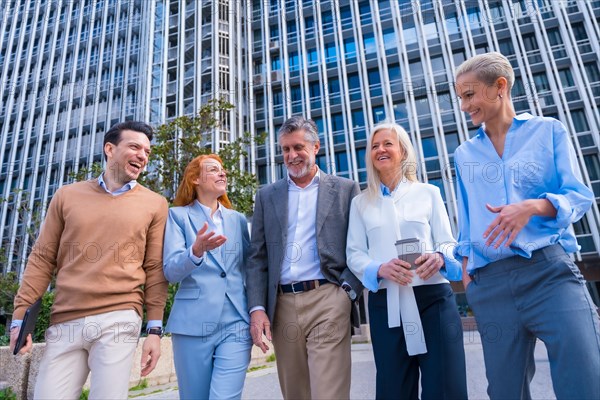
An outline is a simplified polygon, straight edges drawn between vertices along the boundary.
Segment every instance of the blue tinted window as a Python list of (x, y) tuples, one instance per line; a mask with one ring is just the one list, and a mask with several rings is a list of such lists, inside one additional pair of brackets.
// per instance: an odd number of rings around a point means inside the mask
[(373, 33), (369, 33), (364, 35), (363, 39), (364, 43), (365, 51), (366, 54), (375, 53), (377, 50), (377, 48), (375, 40)]
[(336, 152), (335, 154), (336, 162), (336, 170), (340, 172), (347, 171), (348, 171), (348, 162), (347, 153), (344, 151), (340, 152)]
[(438, 156), (438, 153), (434, 137), (427, 137), (429, 138), (424, 138), (421, 140), (422, 142), (424, 156), (425, 158), (434, 157)]
[(375, 123), (377, 123), (381, 122), (385, 120), (385, 111), (383, 106), (373, 107), (373, 118)]
[(332, 131), (340, 131), (344, 129), (344, 123), (342, 114), (338, 114), (333, 114), (332, 117)]
[(271, 69), (274, 71), (279, 70), (281, 69), (281, 65), (279, 56), (276, 56), (272, 58), (272, 62)]

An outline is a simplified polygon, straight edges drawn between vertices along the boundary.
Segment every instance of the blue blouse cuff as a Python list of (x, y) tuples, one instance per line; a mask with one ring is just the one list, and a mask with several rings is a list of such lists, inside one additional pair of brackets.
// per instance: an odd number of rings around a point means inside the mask
[(451, 258), (443, 255), (445, 264), (440, 270), (440, 274), (445, 278), (450, 281), (462, 281), (462, 264), (455, 259), (456, 258)]
[(378, 271), (382, 263), (376, 261), (372, 261), (366, 268), (364, 273), (362, 282), (364, 286), (368, 289), (373, 292), (377, 292), (379, 287), (379, 283), (380, 279), (377, 277)]
[(573, 218), (574, 212), (572, 208), (570, 203), (565, 196), (555, 194), (551, 193), (545, 193), (541, 195), (540, 194), (539, 199), (545, 199), (549, 201), (557, 211), (556, 217), (545, 222), (542, 224), (551, 228), (564, 228), (568, 227), (571, 223)]
[(461, 261), (463, 257), (469, 257), (471, 252), (471, 245), (469, 242), (465, 241), (459, 241), (455, 247), (453, 251), (453, 255), (455, 259), (460, 259)]

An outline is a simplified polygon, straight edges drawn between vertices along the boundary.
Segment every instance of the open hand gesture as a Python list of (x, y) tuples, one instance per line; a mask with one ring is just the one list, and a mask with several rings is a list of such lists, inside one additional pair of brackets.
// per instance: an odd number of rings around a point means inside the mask
[(208, 228), (208, 222), (205, 222), (201, 229), (198, 231), (196, 239), (192, 246), (192, 250), (193, 254), (197, 257), (203, 257), (204, 252), (212, 250), (222, 245), (226, 242), (227, 238), (222, 235), (216, 235), (214, 231), (207, 232)]

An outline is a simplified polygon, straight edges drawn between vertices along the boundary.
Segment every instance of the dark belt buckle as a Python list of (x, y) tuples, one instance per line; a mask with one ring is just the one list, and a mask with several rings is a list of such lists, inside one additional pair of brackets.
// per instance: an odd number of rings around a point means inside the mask
[[(295, 288), (295, 284), (298, 283), (298, 284), (302, 284), (302, 283), (302, 282), (291, 283), (292, 293), (295, 294), (296, 294), (304, 292), (304, 290), (302, 290), (296, 291)], [(301, 285), (301, 288), (299, 289), (303, 289), (302, 286), (304, 285)]]

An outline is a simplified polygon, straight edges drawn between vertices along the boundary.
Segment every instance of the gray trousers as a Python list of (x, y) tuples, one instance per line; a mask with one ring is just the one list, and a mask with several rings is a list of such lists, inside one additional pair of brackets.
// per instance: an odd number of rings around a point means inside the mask
[(535, 372), (534, 350), (536, 338), (542, 340), (547, 348), (554, 390), (558, 399), (600, 399), (600, 324), (597, 312), (580, 271), (560, 245), (552, 245), (534, 252), (531, 260), (516, 256), (491, 263), (475, 272), (466, 290), (467, 300), (474, 313), (482, 340), (488, 385), (488, 393), (491, 399), (531, 399), (530, 384)]

